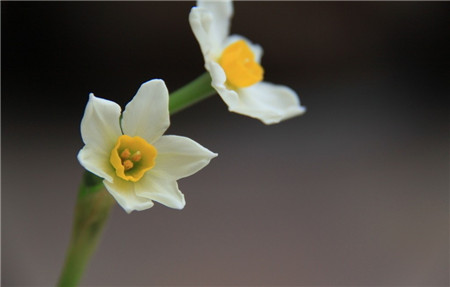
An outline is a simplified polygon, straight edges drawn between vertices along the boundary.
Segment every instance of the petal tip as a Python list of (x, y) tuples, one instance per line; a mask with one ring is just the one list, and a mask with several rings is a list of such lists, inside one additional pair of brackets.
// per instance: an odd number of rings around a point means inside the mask
[(183, 193), (182, 195), (182, 199), (177, 206), (174, 207), (175, 209), (180, 210), (184, 209), (185, 205), (186, 207), (186, 203), (185, 198)]
[(154, 93), (158, 91), (158, 90), (167, 95), (168, 98), (168, 90), (164, 80), (157, 78), (145, 82), (142, 84), (141, 84), (140, 88), (145, 88), (149, 89), (147, 91)]
[(159, 78), (154, 78), (156, 79), (147, 80), (149, 81), (144, 82), (141, 86), (147, 85), (151, 83), (157, 85), (164, 85), (165, 87), (165, 83), (164, 80), (163, 80)]

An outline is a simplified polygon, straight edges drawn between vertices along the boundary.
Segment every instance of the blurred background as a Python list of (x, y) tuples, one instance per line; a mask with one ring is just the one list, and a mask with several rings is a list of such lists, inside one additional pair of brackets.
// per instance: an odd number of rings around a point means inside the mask
[[(449, 54), (449, 2), (252, 2), (236, 2), (231, 32), (243, 35), (264, 48), (263, 64), (267, 81), (287, 85), (298, 92), (302, 103), (308, 110), (305, 115), (271, 126), (265, 126), (257, 120), (229, 112), (218, 95), (172, 117), (168, 133), (190, 137), (220, 155), (202, 171), (178, 182), (187, 199), (185, 210), (176, 211), (157, 204), (150, 210), (128, 214), (116, 205), (106, 227), (101, 243), (87, 269), (83, 281), (85, 286), (176, 285), (358, 285), (449, 286)], [(2, 188), (1, 192), (2, 286), (52, 286), (57, 281), (70, 237), (74, 204), (83, 170), (75, 157), (82, 145), (79, 127), (89, 93), (115, 101), (124, 107), (143, 82), (155, 78), (163, 78), (171, 92), (204, 73), (203, 59), (188, 22), (188, 14), (194, 2), (7, 2), (1, 1)]]

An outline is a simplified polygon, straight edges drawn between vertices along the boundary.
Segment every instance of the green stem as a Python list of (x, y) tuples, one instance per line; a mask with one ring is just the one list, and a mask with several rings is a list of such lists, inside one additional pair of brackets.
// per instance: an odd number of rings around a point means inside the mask
[[(62, 287), (70, 287), (78, 285), (88, 262), (91, 256), (95, 250), (101, 237), (102, 232), (109, 215), (111, 209), (115, 202), (112, 196), (105, 189), (101, 178), (87, 171), (86, 170), (81, 184), (77, 200), (71, 240), (67, 251), (65, 263), (57, 286)], [(186, 108), (215, 94), (215, 90), (211, 86), (211, 78), (209, 73), (205, 73), (190, 83), (172, 93), (169, 98), (169, 108), (170, 116)]]
[(215, 89), (211, 87), (211, 78), (208, 72), (207, 72), (197, 78), (193, 81), (181, 88), (170, 94), (169, 101), (169, 111), (171, 115), (172, 115), (190, 106), (211, 96), (216, 93)]
[(115, 202), (111, 195), (106, 191), (100, 178), (86, 171), (80, 188), (75, 209), (75, 217), (74, 221), (71, 241), (66, 256), (66, 260), (57, 286), (66, 287), (77, 286), (81, 278), (85, 268), (100, 239), (104, 227), (111, 209)]

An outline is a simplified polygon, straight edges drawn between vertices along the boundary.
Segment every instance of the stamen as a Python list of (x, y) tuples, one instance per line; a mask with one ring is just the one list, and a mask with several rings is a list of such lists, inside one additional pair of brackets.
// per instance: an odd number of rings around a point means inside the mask
[(140, 151), (136, 151), (131, 157), (131, 160), (134, 162), (139, 162), (141, 160), (142, 156)]
[(125, 149), (125, 151), (124, 149), (120, 155), (120, 158), (123, 160), (125, 160), (129, 158), (131, 154), (128, 148)]
[(133, 168), (134, 165), (132, 161), (128, 160), (125, 160), (123, 163), (124, 169), (127, 170), (131, 170), (129, 169)]

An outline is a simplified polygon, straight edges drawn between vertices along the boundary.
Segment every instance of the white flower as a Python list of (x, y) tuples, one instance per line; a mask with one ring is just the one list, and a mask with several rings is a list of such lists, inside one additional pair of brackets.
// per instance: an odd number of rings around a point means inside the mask
[(230, 22), (233, 12), (232, 1), (197, 1), (197, 7), (192, 8), (189, 17), (191, 27), (199, 43), (205, 62), (205, 67), (211, 76), (213, 86), (231, 111), (259, 119), (266, 124), (273, 124), (301, 114), (305, 112), (305, 108), (301, 106), (297, 95), (291, 88), (262, 81), (264, 71), (260, 64), (263, 49), (258, 45), (253, 44), (244, 37), (236, 35), (229, 36)]
[(160, 80), (154, 80), (143, 83), (136, 95), (127, 105), (121, 117), (121, 109), (119, 105), (113, 102), (90, 95), (81, 124), (81, 135), (85, 145), (78, 154), (78, 159), (84, 168), (102, 178), (106, 188), (128, 214), (134, 210), (144, 210), (153, 206), (153, 200), (175, 209), (182, 209), (185, 205), (184, 195), (178, 190), (177, 180), (195, 173), (207, 165), (217, 154), (213, 153), (189, 138), (177, 136), (162, 136), (170, 124), (168, 105), (168, 92), (164, 82)]

